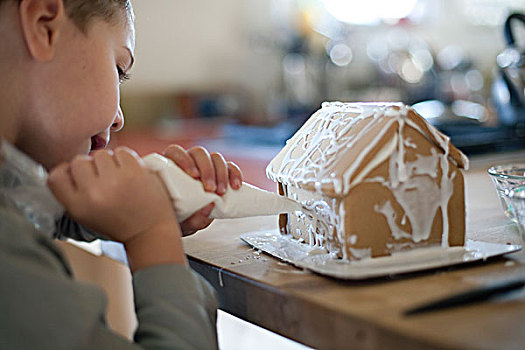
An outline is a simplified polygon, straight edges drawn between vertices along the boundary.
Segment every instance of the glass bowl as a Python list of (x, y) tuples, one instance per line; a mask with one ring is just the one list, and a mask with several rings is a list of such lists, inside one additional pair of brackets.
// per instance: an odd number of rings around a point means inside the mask
[(525, 242), (525, 186), (518, 186), (509, 191), (506, 196), (507, 196), (509, 200), (512, 207), (512, 211), (516, 222), (517, 222), (522, 242)]
[(525, 186), (525, 163), (517, 163), (513, 164), (494, 166), (488, 169), (488, 173), (491, 177), (494, 184), (503, 209), (506, 216), (515, 222), (517, 221), (509, 195), (510, 191), (521, 186)]

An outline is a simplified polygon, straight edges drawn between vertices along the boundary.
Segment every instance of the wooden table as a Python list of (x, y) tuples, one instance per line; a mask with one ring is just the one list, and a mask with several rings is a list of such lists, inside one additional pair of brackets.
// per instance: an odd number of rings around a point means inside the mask
[[(208, 229), (184, 240), (185, 248), (190, 258), (191, 265), (211, 282), (218, 291), (221, 309), (243, 319), (312, 347), (322, 349), (525, 349), (525, 292), (514, 293), (505, 299), (408, 317), (401, 314), (407, 308), (479, 285), (517, 276), (525, 276), (525, 258), (497, 258), (484, 262), (401, 276), (392, 276), (371, 281), (351, 282), (339, 281), (298, 269), (264, 254), (259, 254), (239, 239), (240, 234), (251, 231), (276, 228), (277, 217), (259, 217), (247, 219), (218, 220)], [(474, 163), (474, 169), (466, 173), (467, 219), (467, 238), (500, 243), (519, 243), (516, 227), (505, 218), (483, 162)]]

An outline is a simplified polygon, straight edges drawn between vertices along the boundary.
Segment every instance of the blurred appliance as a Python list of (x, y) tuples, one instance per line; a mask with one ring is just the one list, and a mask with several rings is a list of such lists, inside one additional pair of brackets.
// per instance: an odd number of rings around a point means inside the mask
[(525, 26), (525, 15), (520, 13), (514, 13), (509, 16), (505, 22), (504, 27), (504, 34), (507, 47), (497, 57), (498, 72), (492, 88), (492, 98), (500, 120), (501, 124), (510, 127), (515, 127), (525, 123), (525, 47), (521, 48), (517, 47), (516, 40), (513, 30), (512, 23), (519, 22)]
[(488, 111), (486, 107), (481, 104), (464, 100), (456, 100), (449, 104), (439, 100), (426, 100), (413, 105), (413, 108), (431, 124), (450, 137), (452, 143), (466, 154), (470, 154), (493, 152), (521, 148), (521, 145), (525, 144), (524, 140), (516, 140), (507, 129), (497, 126), (487, 126), (485, 122), (487, 119)]
[(491, 93), (493, 105), (497, 115), (496, 123), (487, 123), (489, 110), (481, 104), (456, 97), (449, 101), (428, 100), (415, 104), (414, 108), (432, 124), (449, 136), (454, 144), (467, 154), (525, 149), (525, 48), (518, 48), (512, 25), (517, 22), (525, 25), (525, 14), (514, 13), (507, 17), (504, 26), (504, 34), (507, 47), (497, 56), (497, 75), (494, 80)]

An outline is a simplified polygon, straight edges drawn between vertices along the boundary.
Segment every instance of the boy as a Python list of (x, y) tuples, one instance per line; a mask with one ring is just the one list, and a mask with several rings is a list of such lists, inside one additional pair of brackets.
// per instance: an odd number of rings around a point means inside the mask
[[(166, 191), (157, 176), (147, 170), (133, 151), (123, 148), (105, 152), (110, 133), (122, 129), (123, 117), (119, 105), (119, 87), (133, 64), (134, 34), (132, 7), (128, 0), (0, 0), (0, 95), (4, 99), (0, 105), (0, 137), (2, 141), (0, 163), (0, 340), (0, 349), (217, 348), (215, 325), (216, 302), (209, 284), (188, 269), (181, 241), (182, 233), (189, 234), (208, 225), (211, 206), (204, 208), (181, 225), (177, 222)], [(124, 244), (132, 274), (138, 325), (133, 344), (111, 332), (104, 323), (105, 298), (99, 289), (72, 281), (67, 263), (50, 238), (49, 222), (54, 222), (54, 197), (66, 208), (68, 214), (75, 222), (100, 235)], [(200, 178), (206, 190), (222, 194), (229, 183), (234, 189), (240, 188), (241, 174), (237, 167), (227, 162), (218, 154), (210, 154), (202, 148), (184, 149), (173, 145), (165, 153), (192, 176)], [(38, 163), (49, 171), (48, 185), (53, 197), (42, 182), (47, 176)]]

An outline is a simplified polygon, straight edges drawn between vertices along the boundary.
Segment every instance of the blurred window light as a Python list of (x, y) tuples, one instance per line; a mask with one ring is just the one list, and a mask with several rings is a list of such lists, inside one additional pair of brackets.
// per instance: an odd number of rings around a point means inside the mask
[(388, 31), (387, 36), (387, 40), (390, 48), (394, 49), (395, 50), (403, 50), (408, 46), (409, 46), (410, 41), (410, 37), (406, 30), (401, 28), (395, 28), (392, 30)]
[(437, 61), (440, 67), (445, 70), (453, 70), (459, 66), (465, 59), (466, 54), (463, 48), (459, 46), (454, 45), (450, 45), (440, 50), (437, 56)]
[(521, 55), (519, 51), (512, 47), (513, 48), (508, 48), (498, 55), (496, 60), (499, 67), (501, 68), (505, 68), (510, 67), (510, 66), (519, 64), (519, 63), (521, 59)]
[(468, 118), (476, 120), (483, 122), (487, 120), (487, 113), (486, 108), (482, 105), (477, 103), (464, 100), (457, 100), (452, 103), (451, 107), (452, 111), (456, 116)]
[(301, 54), (291, 53), (286, 55), (283, 59), (283, 65), (285, 73), (292, 75), (301, 75), (305, 73), (306, 69), (306, 65), (304, 57)]
[(463, 11), (468, 21), (472, 24), (486, 26), (498, 26), (502, 25), (508, 15), (513, 12), (525, 12), (525, 0), (462, 0), (462, 5)]
[(501, 79), (497, 79), (496, 81), (495, 79), (493, 90), (494, 88), (494, 96), (497, 101), (502, 105), (507, 104), (510, 102), (510, 92), (508, 87), (505, 82)]
[(474, 91), (480, 91), (484, 86), (484, 80), (483, 76), (479, 70), (475, 69), (472, 69), (467, 72), (465, 77), (469, 88)]
[(426, 100), (428, 101), (423, 101), (415, 104), (411, 107), (419, 114), (423, 117), (428, 120), (437, 118), (442, 117), (445, 111), (445, 106), (441, 101), (435, 100)]
[(375, 61), (380, 61), (384, 59), (388, 56), (389, 50), (387, 43), (383, 40), (378, 38), (375, 38), (370, 41), (367, 45), (367, 54), (369, 58)]
[(387, 63), (388, 71), (392, 73), (394, 73), (398, 71), (401, 64), (401, 60), (400, 56), (396, 53), (392, 53), (387, 59)]
[(402, 79), (409, 83), (419, 83), (423, 77), (424, 73), (415, 63), (412, 59), (405, 59), (401, 66), (400, 72), (399, 73)]
[(451, 74), (450, 79), (450, 86), (453, 92), (458, 95), (464, 95), (468, 94), (469, 90), (469, 88), (464, 74), (460, 72), (455, 72)]
[(347, 45), (343, 43), (338, 43), (331, 48), (329, 52), (329, 56), (332, 62), (336, 65), (340, 67), (344, 67), (351, 63), (353, 56), (351, 48)]
[(411, 54), (413, 58), (414, 62), (421, 70), (426, 71), (430, 70), (433, 66), (434, 62), (432, 56), (432, 55), (428, 49), (419, 48), (417, 49), (410, 50)]
[(322, 0), (327, 11), (334, 17), (340, 21), (352, 24), (368, 25), (377, 23), (383, 20), (401, 19), (410, 15), (419, 0), (399, 0), (395, 1), (389, 0)]

